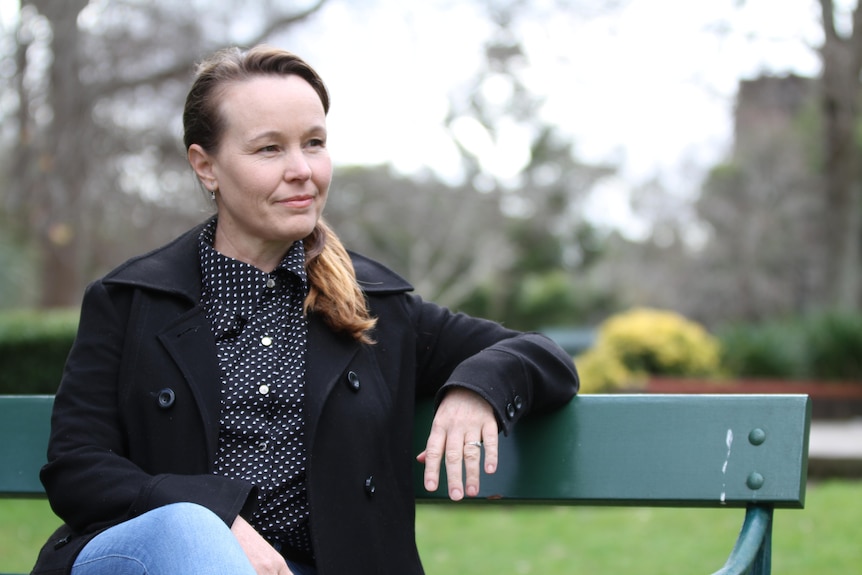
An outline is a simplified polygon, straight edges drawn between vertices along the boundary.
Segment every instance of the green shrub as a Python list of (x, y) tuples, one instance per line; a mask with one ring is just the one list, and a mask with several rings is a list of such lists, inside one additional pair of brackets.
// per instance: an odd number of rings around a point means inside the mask
[(804, 331), (800, 322), (782, 321), (758, 326), (746, 325), (738, 325), (726, 328), (718, 332), (722, 346), (722, 363), (728, 372), (736, 376), (772, 378), (800, 378), (807, 370), (807, 353), (804, 343)]
[(595, 345), (589, 350), (576, 358), (585, 392), (613, 391), (622, 388), (638, 387), (651, 375), (689, 376), (696, 377), (717, 377), (720, 373), (720, 343), (700, 325), (674, 312), (645, 308), (637, 308), (613, 316), (604, 322), (599, 328)]
[(809, 319), (806, 324), (806, 339), (809, 363), (809, 372), (812, 377), (819, 379), (850, 380), (862, 381), (862, 315), (836, 312), (827, 312)]
[(17, 394), (54, 393), (58, 387), (65, 361), (75, 336), (78, 318), (78, 310), (46, 311), (22, 311), (0, 312), (0, 394)]
[(830, 311), (787, 319), (775, 320), (758, 324), (739, 324), (726, 327), (718, 332), (722, 345), (723, 354), (722, 361), (730, 373), (738, 377), (767, 377), (787, 379), (802, 379), (862, 381), (862, 314)]

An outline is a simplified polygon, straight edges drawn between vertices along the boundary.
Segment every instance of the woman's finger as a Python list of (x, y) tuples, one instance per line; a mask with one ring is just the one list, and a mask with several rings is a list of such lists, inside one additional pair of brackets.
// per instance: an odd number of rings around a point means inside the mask
[(417, 458), (419, 462), (425, 465), (423, 480), (425, 489), (430, 492), (436, 491), (439, 485), (440, 468), (446, 443), (446, 433), (439, 425), (435, 416), (425, 449)]

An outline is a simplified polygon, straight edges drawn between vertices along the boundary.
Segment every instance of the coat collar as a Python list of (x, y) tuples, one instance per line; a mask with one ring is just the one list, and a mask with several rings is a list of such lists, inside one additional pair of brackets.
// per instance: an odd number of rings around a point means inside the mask
[(412, 285), (399, 275), (385, 266), (369, 258), (353, 252), (349, 252), (355, 271), (358, 284), (364, 293), (380, 295), (402, 293), (414, 290)]
[[(107, 275), (104, 281), (110, 284), (126, 285), (170, 293), (183, 297), (196, 304), (200, 301), (202, 280), (200, 267), (199, 244), (199, 237), (202, 230), (208, 223), (204, 222), (180, 236), (168, 244), (146, 254), (131, 259)], [(380, 263), (357, 253), (349, 252), (360, 288), (367, 294), (384, 295), (413, 291), (413, 286), (398, 274)]]
[(188, 231), (168, 244), (150, 252), (129, 260), (108, 274), (104, 279), (105, 284), (127, 285), (133, 287), (170, 293), (184, 298), (195, 304), (200, 302), (202, 287), (199, 250), (199, 236), (206, 222)]

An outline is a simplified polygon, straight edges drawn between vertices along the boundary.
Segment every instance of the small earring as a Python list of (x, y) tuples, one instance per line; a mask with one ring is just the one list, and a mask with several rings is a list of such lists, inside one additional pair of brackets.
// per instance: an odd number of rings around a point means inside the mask
[(213, 201), (215, 201), (215, 191), (213, 190), (210, 191), (211, 199)]

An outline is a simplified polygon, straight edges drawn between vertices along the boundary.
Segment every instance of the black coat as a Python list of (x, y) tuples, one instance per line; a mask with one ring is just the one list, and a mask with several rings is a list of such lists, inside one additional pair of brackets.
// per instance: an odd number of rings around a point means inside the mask
[[(47, 464), (40, 475), (53, 509), (67, 523), (44, 545), (35, 573), (67, 573), (78, 551), (96, 532), (168, 503), (195, 502), (208, 507), (230, 525), (238, 514), (248, 512), (257, 503), (253, 484), (213, 475), (219, 428), (219, 369), (214, 338), (202, 306), (197, 227), (159, 250), (129, 261), (89, 287), (83, 301), (80, 325), (55, 401)], [(357, 277), (378, 322), (372, 347), (334, 334), (314, 313), (309, 316), (306, 397), (307, 488), (311, 514), (313, 543), (320, 575), (391, 573), (402, 575), (423, 573), (414, 540), (413, 460), (412, 435), (415, 397), (437, 394), (444, 386), (463, 386), (477, 391), (491, 403), (504, 433), (527, 411), (551, 408), (569, 400), (578, 388), (572, 359), (546, 337), (507, 330), (495, 323), (455, 314), (409, 293), (412, 287), (395, 273), (364, 257), (352, 255)]]

